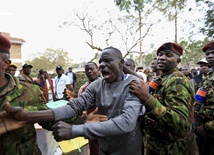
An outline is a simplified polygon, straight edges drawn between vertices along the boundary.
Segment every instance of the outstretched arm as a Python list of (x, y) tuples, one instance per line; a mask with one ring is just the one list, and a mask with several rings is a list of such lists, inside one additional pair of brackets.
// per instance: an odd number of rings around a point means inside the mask
[(4, 109), (5, 107), (6, 114), (12, 118), (17, 121), (23, 121), (27, 123), (39, 123), (50, 122), (54, 120), (54, 115), (52, 111), (52, 110), (33, 111), (32, 112), (24, 110), (23, 108), (19, 107), (13, 107), (8, 103), (6, 103)]

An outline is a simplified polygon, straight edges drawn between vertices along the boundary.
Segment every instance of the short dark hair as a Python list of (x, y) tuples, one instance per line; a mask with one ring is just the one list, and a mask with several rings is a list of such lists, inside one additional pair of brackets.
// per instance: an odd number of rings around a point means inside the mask
[(125, 61), (129, 61), (134, 65), (135, 65), (135, 61), (134, 60), (130, 58), (126, 58)]
[(94, 62), (91, 61), (87, 62), (85, 66), (90, 63), (94, 64), (96, 67), (97, 69), (98, 67), (98, 65)]
[(47, 70), (46, 70), (43, 68), (39, 70), (39, 73), (40, 75), (47, 72)]
[(117, 53), (118, 59), (123, 59), (122, 52), (118, 49), (114, 47), (110, 46), (111, 47), (107, 47), (102, 50), (108, 50), (109, 49), (113, 50)]

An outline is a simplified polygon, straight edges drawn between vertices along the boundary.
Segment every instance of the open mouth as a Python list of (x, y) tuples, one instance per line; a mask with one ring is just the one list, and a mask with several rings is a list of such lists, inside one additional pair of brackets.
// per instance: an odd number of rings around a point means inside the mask
[(103, 71), (101, 71), (102, 74), (104, 79), (106, 79), (110, 78), (110, 76), (109, 72)]

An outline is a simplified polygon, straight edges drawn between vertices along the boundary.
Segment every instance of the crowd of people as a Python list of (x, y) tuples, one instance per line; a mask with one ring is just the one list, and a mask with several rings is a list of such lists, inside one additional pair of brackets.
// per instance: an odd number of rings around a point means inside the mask
[[(72, 72), (71, 66), (66, 74), (61, 66), (56, 66), (56, 71), (57, 75), (53, 80), (48, 76), (48, 72), (44, 69), (40, 69), (38, 78), (33, 80), (30, 73), (33, 66), (28, 64), (23, 64), (21, 73), (16, 77), (13, 73), (18, 67), (10, 62), (10, 50), (11, 44), (8, 38), (0, 34), (0, 107), (0, 154), (6, 155), (17, 154), (25, 155), (30, 154), (37, 155), (41, 154), (36, 141), (36, 135), (34, 123), (39, 123), (44, 129), (51, 130), (56, 141), (68, 140), (77, 137), (84, 137), (89, 139), (90, 155), (167, 155), (171, 154), (176, 155), (209, 155), (214, 154), (214, 147), (212, 144), (214, 137), (214, 42), (209, 42), (201, 48), (205, 55), (201, 61), (195, 63), (199, 65), (199, 70), (194, 69), (190, 70), (187, 65), (179, 69), (179, 66), (184, 49), (181, 45), (171, 42), (163, 43), (157, 50), (157, 57), (151, 61), (151, 65), (146, 68), (136, 67), (134, 59), (124, 59), (120, 50), (113, 47), (106, 47), (101, 53), (98, 66), (95, 62), (88, 62), (85, 66), (85, 73), (88, 80), (79, 90), (78, 96), (76, 98), (73, 90), (77, 79), (75, 73)], [(52, 109), (47, 108), (46, 103), (50, 101), (56, 101), (64, 99), (68, 101), (67, 105)], [(68, 120), (70, 119), (81, 117), (86, 116), (82, 122), (77, 124)]]

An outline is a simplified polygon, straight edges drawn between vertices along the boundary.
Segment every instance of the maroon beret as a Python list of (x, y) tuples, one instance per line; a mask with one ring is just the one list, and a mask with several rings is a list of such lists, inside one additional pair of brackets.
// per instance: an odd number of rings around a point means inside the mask
[(10, 41), (7, 37), (3, 36), (0, 32), (0, 52), (5, 53), (10, 53), (10, 51), (9, 51), (11, 46), (11, 42)]
[(157, 53), (157, 54), (161, 51), (166, 51), (173, 52), (178, 55), (181, 56), (183, 53), (183, 47), (181, 45), (174, 43), (170, 42), (166, 42), (168, 43), (165, 43), (158, 48)]
[(205, 45), (202, 49), (203, 52), (206, 52), (208, 50), (214, 50), (214, 41), (212, 42), (211, 42)]

